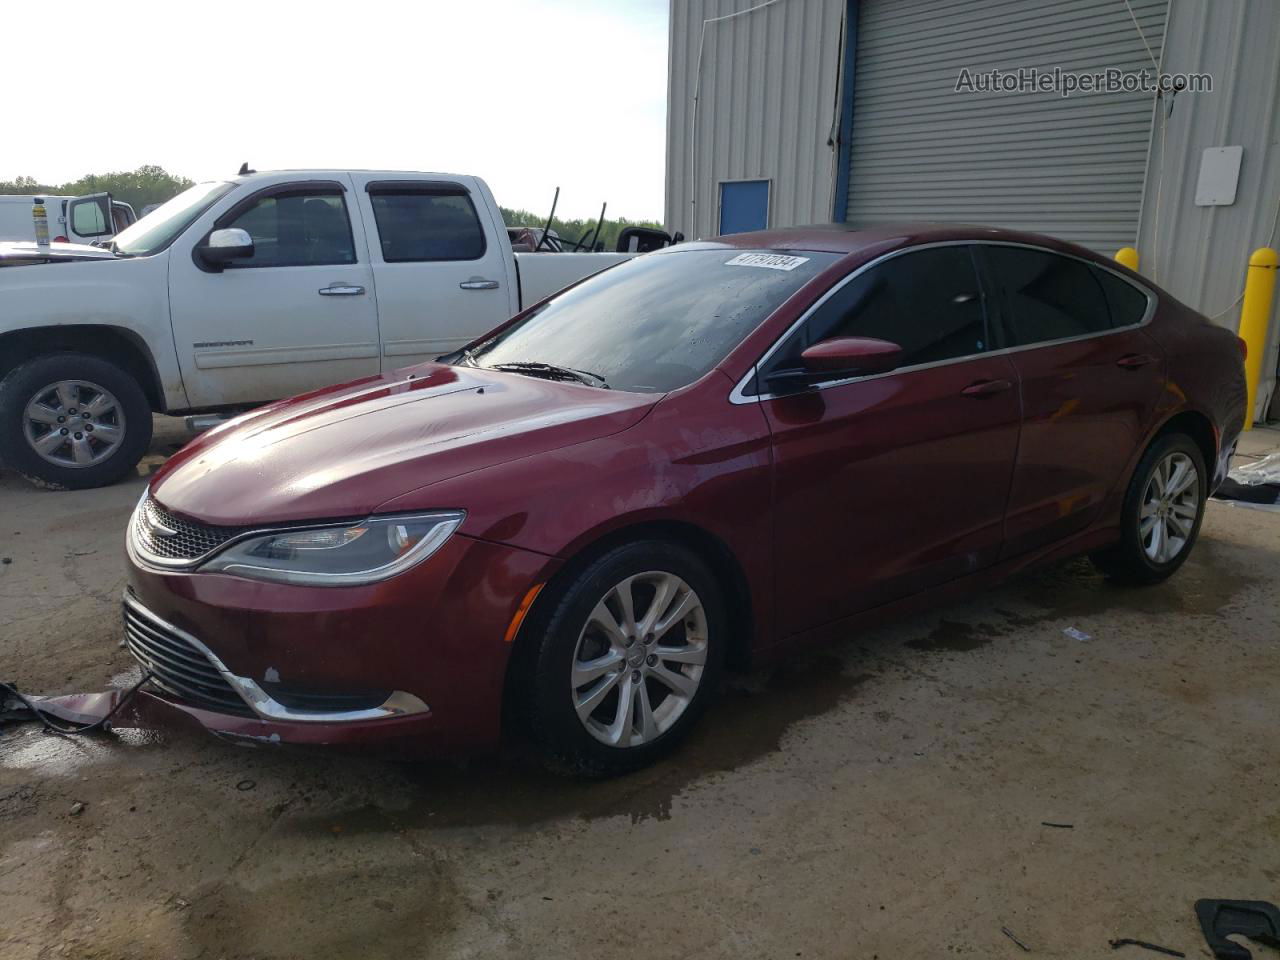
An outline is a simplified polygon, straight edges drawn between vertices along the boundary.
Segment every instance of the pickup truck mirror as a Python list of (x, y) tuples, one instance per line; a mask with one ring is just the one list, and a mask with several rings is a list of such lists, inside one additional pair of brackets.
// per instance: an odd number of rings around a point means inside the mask
[(221, 271), (226, 264), (233, 260), (253, 257), (254, 251), (254, 243), (248, 232), (240, 228), (224, 228), (215, 230), (211, 233), (207, 241), (198, 248), (199, 256), (204, 263), (215, 271)]

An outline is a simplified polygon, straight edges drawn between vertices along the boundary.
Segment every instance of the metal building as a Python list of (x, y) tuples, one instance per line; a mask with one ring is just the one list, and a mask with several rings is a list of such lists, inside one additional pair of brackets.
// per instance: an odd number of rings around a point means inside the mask
[[(906, 220), (983, 223), (1049, 233), (1111, 255), (1122, 246), (1137, 246), (1143, 272), (1180, 298), (1234, 329), (1249, 252), (1275, 243), (1280, 204), (1280, 4), (1274, 0), (671, 0), (666, 213), (667, 227), (692, 237), (832, 220), (861, 224)], [(1033, 91), (1004, 89), (991, 71), (1005, 77), (1052, 76), (1055, 69), (1076, 77), (1112, 71), (1125, 75), (1208, 74), (1212, 89), (1156, 94), (1147, 90), (1063, 92), (1064, 81)], [(1275, 387), (1277, 325), (1274, 319), (1257, 412), (1265, 410)]]

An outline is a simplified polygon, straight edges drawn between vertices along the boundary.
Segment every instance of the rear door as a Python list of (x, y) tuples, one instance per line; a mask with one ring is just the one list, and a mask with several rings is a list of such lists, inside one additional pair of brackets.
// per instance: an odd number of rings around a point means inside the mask
[[(371, 267), (361, 231), (353, 230), (350, 180), (343, 174), (340, 179), (284, 182), (262, 188), (244, 197), (204, 230), (190, 230), (170, 253), (170, 302), (175, 340), (187, 393), (193, 407), (252, 404), (378, 373), (378, 333)], [(254, 254), (215, 273), (193, 255), (192, 246), (202, 244), (214, 228), (242, 228), (254, 239)]]
[(997, 289), (1000, 312), (1011, 347), (1009, 355), (1019, 378), (1023, 408), (1023, 427), (1008, 509), (1005, 555), (1011, 556), (1063, 539), (1088, 527), (1099, 516), (1105, 496), (1113, 489), (1151, 423), (1164, 380), (1162, 351), (1143, 328), (1154, 310), (1154, 297), (1121, 275), (1081, 259), (1025, 246), (988, 244), (980, 248)]
[(472, 178), (388, 179), (368, 174), (355, 174), (356, 197), (367, 233), (375, 276), (383, 369), (392, 369), (424, 361), (455, 350), (508, 319), (518, 308), (517, 292), (508, 283), (509, 246), (505, 231), (497, 232), (488, 223), (486, 198)]
[(971, 250), (966, 245), (944, 245), (896, 255), (843, 282), (761, 366), (762, 374), (796, 364), (804, 347), (835, 336), (874, 337), (903, 346), (903, 364), (892, 372), (825, 384), (816, 389), (785, 396), (763, 395), (761, 402), (773, 436), (775, 471), (775, 528), (777, 601), (783, 635), (790, 635), (930, 587), (995, 563), (1002, 548), (1004, 514), (1019, 433), (1019, 405), (1011, 359), (997, 352)]

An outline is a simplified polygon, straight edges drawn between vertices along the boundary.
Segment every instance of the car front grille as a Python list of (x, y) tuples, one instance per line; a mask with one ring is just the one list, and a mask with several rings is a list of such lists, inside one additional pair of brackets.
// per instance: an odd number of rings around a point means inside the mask
[(241, 716), (255, 716), (246, 703), (201, 650), (175, 629), (147, 612), (129, 597), (124, 605), (124, 621), (127, 646), (132, 654), (151, 675), (156, 686), (185, 703), (220, 713)]
[(146, 556), (180, 564), (204, 558), (234, 538), (252, 528), (239, 526), (217, 526), (201, 524), (178, 518), (163, 508), (149, 495), (137, 511), (133, 532), (135, 543)]

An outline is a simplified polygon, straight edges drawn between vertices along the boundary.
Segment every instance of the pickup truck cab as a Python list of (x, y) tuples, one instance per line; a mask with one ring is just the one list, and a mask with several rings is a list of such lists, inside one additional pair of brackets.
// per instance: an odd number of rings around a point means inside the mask
[(151, 411), (173, 414), (242, 408), (427, 360), (458, 349), (526, 307), (630, 255), (625, 253), (514, 253), (491, 190), (477, 177), (429, 173), (318, 170), (254, 173), (195, 185), (122, 232), (103, 251), (74, 245), (0, 244), (0, 461), (38, 482), (75, 489), (112, 483), (134, 468), (150, 441)]
[(28, 195), (0, 195), (0, 242), (19, 242), (34, 241), (35, 237), (32, 210), (35, 200), (40, 199), (46, 209), (50, 238), (55, 242), (85, 243), (104, 242), (134, 223), (138, 218), (130, 204), (113, 198), (106, 192), (80, 196)]

